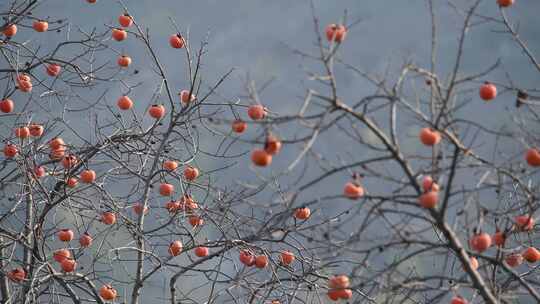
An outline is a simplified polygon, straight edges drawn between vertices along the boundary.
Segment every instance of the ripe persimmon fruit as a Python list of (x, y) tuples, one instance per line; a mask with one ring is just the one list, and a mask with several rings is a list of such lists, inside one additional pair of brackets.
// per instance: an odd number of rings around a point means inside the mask
[(343, 192), (344, 196), (350, 199), (356, 199), (361, 198), (364, 194), (364, 190), (362, 186), (357, 184), (354, 182), (347, 182), (343, 188)]
[(89, 170), (83, 170), (80, 175), (80, 180), (84, 183), (92, 183), (94, 182), (96, 178), (96, 174), (94, 170), (87, 169)]
[(346, 37), (347, 33), (347, 28), (343, 25), (330, 24), (326, 27), (325, 31), (326, 37), (329, 42), (334, 41), (338, 43), (340, 43), (344, 41)]
[(302, 220), (306, 220), (310, 217), (311, 213), (310, 209), (307, 207), (300, 207), (302, 208), (297, 208), (294, 213), (294, 217), (297, 219)]
[(238, 133), (243, 133), (247, 128), (247, 123), (241, 120), (235, 120), (232, 124), (232, 128), (233, 132)]
[(177, 240), (175, 241), (174, 241), (169, 245), (169, 249), (168, 250), (169, 254), (173, 256), (177, 256), (181, 253), (183, 249), (183, 245), (181, 241)]
[[(113, 301), (117, 296), (117, 292), (111, 285), (107, 284), (101, 287), (99, 291), (99, 294), (101, 298), (107, 301)], [(94, 0), (93, 0), (91, 1), (96, 1)]]
[(107, 225), (113, 225), (116, 221), (116, 217), (115, 213), (108, 211), (107, 212), (103, 212), (101, 216), (101, 222)]
[(282, 145), (281, 141), (275, 136), (273, 135), (268, 135), (265, 142), (264, 149), (267, 153), (271, 155), (275, 155), (278, 154), (281, 149)]
[(33, 22), (32, 26), (35, 31), (40, 32), (45, 32), (47, 31), (49, 26), (48, 23), (48, 22), (41, 20), (37, 20)]
[(6, 26), (3, 31), (3, 34), (7, 37), (12, 37), (16, 35), (17, 31), (18, 30), (17, 25), (13, 24)]
[(420, 139), (423, 144), (427, 146), (432, 146), (438, 144), (441, 140), (441, 136), (439, 132), (430, 128), (422, 128), (419, 134)]
[(161, 119), (165, 114), (165, 108), (163, 105), (159, 105), (155, 104), (156, 105), (152, 105), (149, 109), (148, 112), (150, 116), (156, 119)]
[(112, 29), (112, 38), (117, 41), (122, 41), (126, 39), (127, 37), (127, 33), (125, 30), (116, 28), (114, 29)]
[(126, 13), (126, 14), (121, 15), (118, 17), (118, 21), (121, 26), (124, 27), (130, 27), (133, 23), (133, 19), (130, 15)]
[(160, 195), (165, 196), (170, 196), (173, 194), (174, 190), (174, 185), (167, 183), (161, 183), (159, 187), (159, 191)]
[(4, 150), (3, 150), (5, 158), (11, 158), (15, 157), (18, 153), (18, 148), (13, 144), (8, 144), (4, 146)]
[(261, 105), (257, 105), (259, 104), (255, 105), (252, 105), (248, 107), (248, 116), (253, 120), (260, 120), (266, 117), (267, 113), (265, 108)]
[(0, 101), (0, 111), (4, 113), (11, 113), (14, 109), (14, 102), (10, 99), (2, 99), (4, 100)]
[(124, 55), (120, 55), (117, 60), (117, 64), (121, 67), (127, 67), (132, 63), (132, 59), (128, 56)]
[(172, 48), (179, 49), (183, 47), (185, 43), (184, 39), (183, 38), (180, 34), (176, 34), (169, 37), (169, 43)]
[(61, 70), (61, 66), (57, 64), (50, 64), (46, 66), (46, 72), (49, 76), (54, 77), (58, 76), (60, 74)]
[(486, 250), (491, 246), (492, 242), (491, 236), (488, 234), (484, 232), (475, 235), (470, 239), (469, 243), (472, 249), (480, 253)]
[(117, 105), (120, 110), (128, 110), (132, 108), (133, 106), (133, 102), (128, 96), (124, 95), (117, 100)]
[(253, 150), (251, 155), (251, 159), (254, 165), (262, 167), (265, 167), (271, 164), (272, 160), (272, 156), (263, 149), (256, 149), (254, 150)]
[(480, 88), (479, 93), (480, 97), (485, 101), (490, 101), (496, 98), (497, 94), (497, 89), (495, 85), (489, 82), (485, 82)]
[(85, 248), (91, 246), (92, 242), (93, 242), (93, 238), (92, 237), (89, 233), (85, 232), (80, 236), (79, 241), (80, 245)]
[(531, 148), (527, 150), (525, 157), (526, 161), (530, 166), (535, 167), (540, 167), (540, 150), (535, 148)]
[(61, 229), (57, 234), (58, 239), (63, 242), (69, 242), (74, 239), (74, 234), (72, 230), (68, 229)]
[(30, 124), (29, 127), (30, 135), (34, 137), (40, 137), (43, 135), (44, 129), (42, 125), (36, 124)]
[(194, 251), (196, 256), (199, 257), (205, 257), (209, 255), (209, 251), (208, 247), (200, 246), (198, 247), (196, 247)]

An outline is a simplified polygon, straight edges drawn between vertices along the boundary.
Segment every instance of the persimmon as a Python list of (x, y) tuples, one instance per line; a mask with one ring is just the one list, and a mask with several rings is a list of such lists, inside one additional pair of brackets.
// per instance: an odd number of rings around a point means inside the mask
[(0, 101), (0, 111), (4, 113), (11, 113), (14, 109), (14, 102), (10, 99), (4, 99)]
[(14, 282), (22, 282), (26, 277), (26, 271), (22, 268), (16, 268), (8, 272), (7, 277)]
[(295, 259), (295, 257), (293, 253), (289, 251), (282, 251), (280, 254), (280, 258), (281, 264), (286, 266), (291, 264)]
[(63, 139), (58, 137), (54, 137), (49, 143), (49, 147), (54, 150), (54, 149), (58, 149), (63, 148), (65, 147), (65, 143)]
[(527, 262), (531, 263), (535, 263), (539, 261), (540, 261), (540, 251), (533, 247), (528, 247), (522, 254), (523, 257)]
[(40, 32), (45, 32), (47, 31), (49, 26), (48, 23), (48, 22), (41, 20), (37, 20), (33, 22), (32, 26), (35, 31)]
[(42, 125), (36, 124), (30, 124), (29, 127), (30, 135), (34, 137), (40, 137), (43, 135), (44, 131), (44, 129)]
[(16, 78), (17, 83), (18, 82), (22, 82), (26, 81), (27, 82), (31, 82), (31, 77), (27, 74), (23, 73), (19, 73)]
[(339, 293), (337, 289), (329, 289), (327, 293), (328, 298), (333, 301), (337, 301), (341, 298), (340, 297)]
[(352, 297), (352, 290), (350, 289), (336, 289), (336, 295), (340, 298), (346, 300), (351, 299)]
[(132, 63), (132, 59), (128, 56), (124, 55), (120, 55), (117, 60), (117, 64), (121, 67), (127, 67)]
[(189, 218), (189, 222), (192, 227), (202, 226), (204, 223), (204, 221), (200, 216), (196, 215), (191, 215)]
[(18, 148), (13, 144), (8, 144), (4, 146), (4, 150), (3, 151), (6, 158), (11, 158), (15, 157), (18, 153)]
[(194, 181), (199, 175), (199, 170), (195, 167), (189, 166), (185, 168), (183, 172), (184, 178), (188, 181)]
[(356, 199), (360, 198), (364, 195), (364, 191), (363, 187), (353, 182), (347, 182), (343, 188), (343, 192), (344, 196), (350, 199)]
[(243, 133), (247, 128), (247, 123), (241, 120), (235, 120), (232, 124), (232, 128), (233, 132), (238, 133)]
[(34, 169), (34, 174), (39, 178), (44, 177), (46, 174), (46, 168), (43, 166), (36, 166)]
[(514, 4), (514, 0), (497, 0), (498, 5), (502, 7), (509, 7), (513, 5)]
[(540, 167), (540, 150), (535, 148), (531, 148), (527, 150), (525, 157), (526, 161), (530, 166), (535, 167)]
[(208, 247), (200, 246), (198, 247), (196, 247), (194, 251), (196, 256), (199, 257), (205, 257), (209, 255), (209, 251)]
[(15, 135), (16, 137), (24, 139), (29, 137), (30, 135), (30, 131), (28, 127), (24, 126), (15, 129)]
[(152, 117), (156, 119), (161, 119), (165, 114), (165, 108), (163, 105), (159, 105), (155, 104), (156, 105), (152, 105), (149, 109), (148, 112), (150, 115)]
[(268, 135), (265, 142), (264, 149), (267, 153), (271, 155), (275, 155), (278, 154), (281, 149), (282, 145), (281, 141), (276, 137), (273, 135)]
[(116, 217), (115, 213), (108, 211), (107, 212), (103, 212), (101, 216), (101, 222), (107, 225), (113, 225), (116, 221)]
[(495, 85), (489, 82), (485, 82), (480, 88), (479, 93), (480, 97), (485, 101), (490, 101), (497, 97), (497, 89)]
[(307, 220), (310, 216), (311, 212), (309, 208), (307, 207), (303, 207), (301, 208), (297, 208), (294, 213), (294, 217), (297, 219), (302, 220)]
[(177, 169), (178, 167), (178, 163), (176, 161), (170, 160), (166, 160), (163, 164), (163, 168), (168, 171), (173, 171)]
[(94, 182), (96, 178), (96, 174), (94, 170), (89, 169), (81, 172), (80, 176), (80, 180), (84, 183), (92, 183)]
[(505, 257), (505, 261), (508, 266), (513, 267), (511, 268), (517, 267), (522, 264), (524, 259), (522, 255), (521, 254), (513, 253)]
[(339, 289), (348, 288), (350, 285), (350, 281), (347, 275), (338, 275), (337, 276), (333, 276), (329, 278), (328, 285), (329, 288)]
[(79, 160), (78, 160), (77, 156), (73, 155), (74, 154), (70, 154), (65, 156), (64, 157), (62, 160), (62, 166), (66, 169), (70, 169), (77, 165)]
[(177, 256), (181, 253), (183, 249), (183, 245), (181, 241), (177, 240), (175, 241), (174, 241), (169, 245), (169, 249), (168, 250), (169, 254), (173, 256)]
[(69, 242), (74, 239), (74, 234), (72, 230), (68, 229), (61, 229), (57, 234), (58, 239), (63, 242)]
[(255, 263), (255, 258), (253, 254), (250, 251), (246, 250), (242, 250), (239, 255), (239, 258), (240, 262), (247, 266), (253, 266)]
[(439, 185), (435, 182), (431, 176), (425, 176), (422, 181), (422, 187), (424, 192), (435, 191), (439, 191)]
[(470, 239), (469, 243), (472, 249), (480, 253), (486, 250), (491, 246), (492, 242), (491, 236), (488, 234), (484, 232), (475, 235)]
[(176, 34), (171, 36), (170, 35), (169, 42), (170, 46), (173, 48), (179, 49), (183, 47), (185, 43), (184, 39), (183, 38), (180, 34)]
[(117, 296), (117, 292), (111, 285), (107, 284), (101, 287), (99, 291), (99, 294), (101, 298), (107, 301), (113, 301)]
[(117, 105), (120, 110), (128, 110), (132, 108), (133, 106), (133, 102), (128, 96), (124, 95), (117, 99)]
[(174, 191), (174, 186), (171, 184), (165, 183), (161, 183), (159, 187), (159, 191), (160, 195), (165, 196), (171, 196)]
[(122, 41), (126, 39), (128, 34), (127, 33), (125, 30), (117, 28), (113, 29), (112, 30), (112, 38), (117, 41)]
[(329, 42), (334, 41), (338, 43), (340, 43), (344, 41), (346, 37), (347, 33), (347, 28), (343, 25), (330, 24), (325, 28), (326, 37)]
[(255, 266), (258, 268), (264, 268), (268, 266), (268, 257), (265, 255), (257, 255), (255, 259)]
[(435, 208), (438, 202), (439, 197), (439, 193), (436, 191), (430, 191), (420, 195), (419, 200), (420, 205), (424, 208), (428, 209), (432, 209)]
[(179, 94), (181, 102), (186, 105), (192, 102), (196, 99), (196, 96), (192, 94), (190, 98), (190, 94), (188, 90), (182, 90)]
[(77, 265), (76, 261), (72, 259), (65, 259), (60, 263), (63, 271), (67, 273), (72, 272), (74, 271)]
[(478, 259), (474, 257), (470, 257), (470, 264), (471, 268), (475, 270), (478, 269), (479, 265)]
[(492, 238), (495, 245), (499, 247), (504, 247), (505, 242), (506, 240), (506, 236), (504, 232), (502, 231), (496, 231)]
[(179, 211), (180, 205), (181, 204), (177, 201), (173, 200), (169, 201), (165, 204), (165, 210), (166, 208), (169, 213), (174, 213), (178, 211)]
[(261, 105), (252, 105), (248, 107), (248, 111), (247, 112), (248, 116), (253, 120), (260, 120), (266, 117), (267, 113), (265, 108)]
[(533, 229), (535, 224), (535, 221), (533, 217), (528, 215), (523, 215), (515, 217), (516, 226), (519, 231), (529, 231)]
[(438, 144), (441, 140), (441, 136), (439, 132), (430, 128), (422, 128), (419, 134), (420, 139), (423, 144), (427, 146), (432, 146)]
[(58, 76), (60, 74), (61, 70), (61, 66), (57, 64), (50, 64), (46, 66), (46, 72), (49, 76), (54, 77)]
[(71, 177), (66, 180), (66, 185), (70, 188), (75, 188), (78, 184), (78, 180), (76, 179), (77, 178)]
[(80, 245), (85, 248), (91, 246), (92, 242), (93, 244), (93, 239), (91, 235), (88, 233), (86, 232), (80, 236), (79, 241)]
[(454, 296), (451, 300), (450, 304), (468, 304), (468, 303), (465, 299), (460, 296)]
[(145, 214), (147, 214), (149, 210), (150, 209), (146, 206), (145, 208), (144, 204), (140, 203), (138, 203), (133, 206), (133, 210), (135, 214), (140, 215), (144, 213)]
[(271, 164), (272, 160), (272, 155), (268, 154), (264, 149), (254, 149), (251, 155), (251, 159), (254, 165), (262, 167), (265, 167)]
[(53, 258), (56, 262), (61, 263), (63, 260), (71, 258), (71, 251), (70, 251), (67, 249), (57, 249), (53, 254)]
[(185, 211), (190, 212), (194, 210), (194, 209), (198, 209), (198, 205), (191, 196), (187, 194), (180, 198), (179, 203), (180, 205), (179, 210), (181, 211)]
[(118, 21), (121, 26), (124, 27), (128, 27), (132, 26), (133, 22), (133, 18), (129, 14), (125, 13), (127, 14), (120, 15), (118, 18)]
[(16, 35), (17, 31), (18, 30), (17, 25), (13, 24), (9, 25), (8, 25), (4, 28), (3, 33), (6, 37), (12, 37)]
[(33, 88), (31, 81), (21, 80), (17, 82), (18, 86), (18, 89), (23, 92), (31, 92)]

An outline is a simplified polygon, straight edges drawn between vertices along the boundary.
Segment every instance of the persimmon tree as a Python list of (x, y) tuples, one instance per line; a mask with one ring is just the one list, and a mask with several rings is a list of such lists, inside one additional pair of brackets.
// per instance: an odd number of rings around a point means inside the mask
[[(248, 77), (244, 92), (227, 99), (219, 90), (233, 72), (210, 76), (204, 64), (211, 40), (191, 38), (184, 25), (171, 20), (169, 41), (154, 40), (151, 24), (141, 24), (125, 4), (86, 0), (87, 5), (102, 5), (119, 12), (117, 23), (101, 25), (89, 31), (78, 27), (75, 20), (40, 15), (40, 0), (12, 0), (2, 6), (0, 83), (4, 89), (0, 105), (4, 156), (0, 166), (0, 290), (3, 303), (148, 303), (324, 303), (332, 300), (353, 303), (539, 303), (537, 222), (540, 191), (537, 185), (540, 163), (538, 89), (525, 87), (508, 77), (500, 82), (501, 61), (496, 59), (491, 67), (470, 73), (463, 67), (467, 41), (477, 27), (492, 27), (504, 39), (512, 39), (530, 68), (540, 73), (540, 65), (507, 13), (517, 4), (512, 1), (474, 1), (460, 5), (447, 2), (461, 21), (451, 68), (438, 67), (439, 22), (436, 1), (426, 0), (426, 14), (431, 18), (430, 63), (425, 66), (408, 60), (382, 74), (362, 68), (341, 55), (359, 23), (337, 15), (333, 24), (321, 24), (314, 4), (305, 8), (312, 11), (315, 47), (295, 47), (292, 53), (309, 67), (307, 88), (295, 111), (285, 112), (265, 101), (265, 90), (272, 90), (272, 83), (259, 86)], [(363, 84), (353, 99), (341, 94), (339, 75), (346, 72), (358, 76)], [(488, 125), (467, 109), (480, 104), (485, 114), (504, 117), (501, 126)], [(155, 46), (162, 44), (180, 61), (165, 64)], [(123, 42), (133, 40), (146, 56), (133, 58)], [(505, 101), (511, 111), (493, 113), (492, 104)], [(184, 80), (168, 78), (172, 70), (185, 69)], [(482, 8), (498, 7), (499, 15), (488, 15)], [(151, 71), (151, 77), (138, 78), (141, 69)]]

